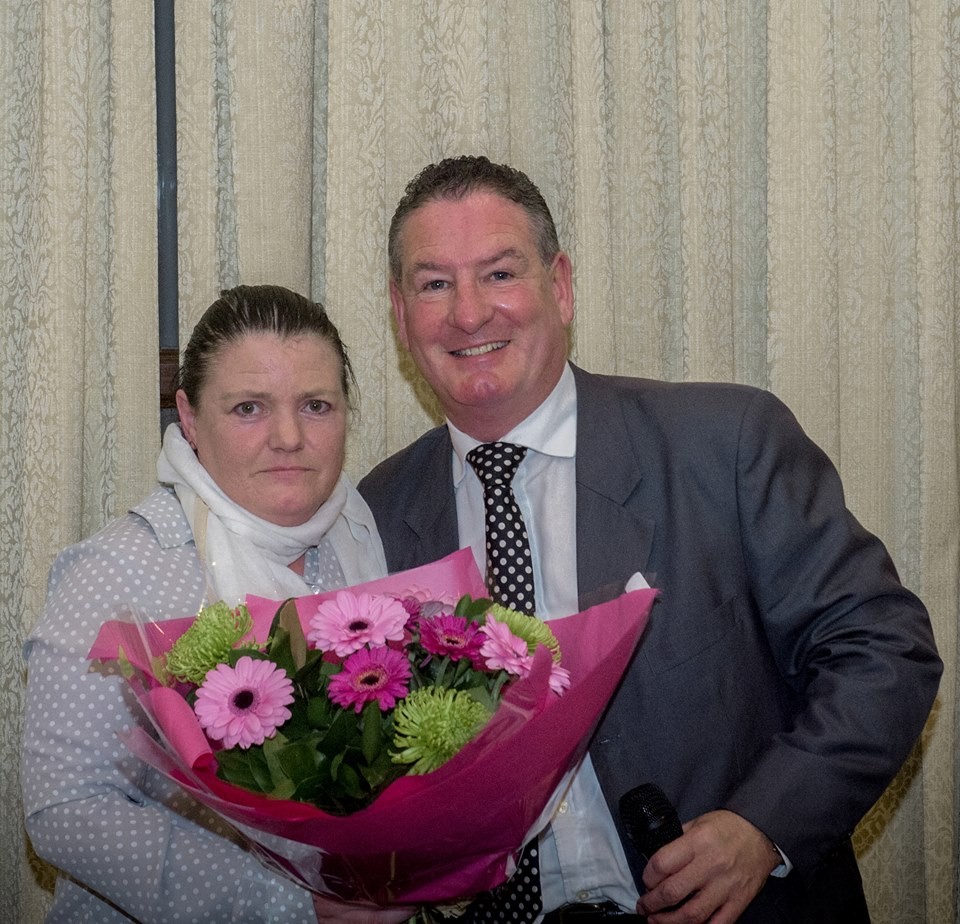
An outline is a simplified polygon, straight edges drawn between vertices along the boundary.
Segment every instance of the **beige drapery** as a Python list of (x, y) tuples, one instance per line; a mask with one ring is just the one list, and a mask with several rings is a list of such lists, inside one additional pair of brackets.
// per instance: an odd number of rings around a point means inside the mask
[[(573, 354), (587, 368), (678, 379), (730, 379), (768, 387), (785, 399), (842, 470), (852, 510), (887, 542), (905, 581), (928, 602), (947, 670), (922, 747), (856, 834), (875, 922), (955, 921), (955, 713), (960, 523), (958, 389), (960, 229), (960, 6), (956, 0), (856, 3), (828, 0), (769, 4), (730, 0), (477, 0), (413, 0), (177, 5), (180, 285), (183, 336), (220, 287), (240, 282), (280, 282), (324, 298), (339, 323), (358, 373), (363, 403), (350, 440), (349, 470), (355, 475), (417, 435), (431, 421), (429, 400), (397, 349), (386, 306), (385, 225), (404, 183), (423, 164), (453, 152), (478, 151), (525, 168), (544, 190), (575, 263), (578, 307)], [(46, 900), (44, 869), (30, 860), (18, 817), (22, 671), (19, 647), (39, 611), (46, 571), (56, 549), (94, 530), (150, 488), (157, 446), (155, 212), (152, 8), (129, 0), (0, 0), (0, 267), (0, 486), (0, 895), (13, 897), (13, 920), (39, 922)]]

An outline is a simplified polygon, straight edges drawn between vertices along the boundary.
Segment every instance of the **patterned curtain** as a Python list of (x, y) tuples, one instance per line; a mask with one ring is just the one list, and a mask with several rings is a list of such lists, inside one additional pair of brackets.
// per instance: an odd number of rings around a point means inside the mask
[(19, 765), (23, 686), (22, 642), (40, 612), (48, 569), (58, 549), (94, 531), (145, 493), (158, 451), (156, 277), (156, 197), (153, 89), (153, 16), (149, 5), (71, 0), (0, 0), (0, 397), (0, 759), (0, 893), (5, 921), (39, 922), (50, 875), (29, 853), (21, 825)]
[[(181, 339), (221, 288), (240, 282), (279, 282), (323, 299), (341, 328), (358, 376), (362, 402), (351, 433), (347, 469), (356, 477), (436, 420), (436, 404), (398, 348), (386, 300), (385, 234), (391, 211), (407, 180), (426, 163), (459, 152), (480, 152), (523, 168), (543, 188), (575, 264), (578, 312), (572, 344), (575, 360), (596, 371), (682, 379), (736, 380), (768, 388), (784, 398), (841, 469), (852, 510), (888, 544), (904, 580), (930, 607), (946, 670), (934, 714), (912, 759), (855, 834), (873, 915), (878, 924), (956, 922), (956, 628), (960, 611), (960, 375), (960, 4), (956, 0), (751, 2), (747, 0), (484, 0), (466, 5), (458, 0), (281, 0), (271, 3), (177, 4), (177, 46)], [(0, 794), (0, 894), (14, 896), (13, 920), (42, 921), (50, 874), (29, 855), (18, 813), (23, 664), (19, 646), (39, 613), (49, 561), (59, 548), (93, 531), (151, 487), (158, 440), (152, 10), (132, 0), (0, 0), (0, 334), (0, 505)]]

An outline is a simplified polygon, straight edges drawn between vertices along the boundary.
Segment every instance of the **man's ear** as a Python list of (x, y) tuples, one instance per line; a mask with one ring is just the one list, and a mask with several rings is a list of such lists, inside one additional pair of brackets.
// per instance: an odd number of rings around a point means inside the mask
[(404, 348), (409, 350), (409, 345), (405, 323), (406, 317), (406, 309), (403, 295), (399, 284), (391, 277), (389, 284), (389, 290), (391, 303), (394, 316), (397, 326), (398, 336)]
[(196, 450), (196, 445), (195, 434), (196, 430), (195, 413), (183, 389), (178, 389), (175, 396), (176, 403), (182, 431), (186, 439), (191, 446)]
[(572, 264), (568, 255), (563, 251), (559, 251), (554, 258), (551, 268), (551, 281), (554, 297), (560, 310), (561, 318), (565, 326), (569, 326), (573, 322), (574, 312), (574, 294)]

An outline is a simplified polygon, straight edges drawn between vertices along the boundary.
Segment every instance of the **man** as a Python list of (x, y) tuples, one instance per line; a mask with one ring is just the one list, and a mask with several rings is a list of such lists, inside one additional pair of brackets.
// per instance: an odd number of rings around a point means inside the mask
[[(934, 698), (941, 668), (923, 604), (901, 586), (884, 547), (847, 512), (837, 472), (781, 403), (764, 391), (733, 385), (676, 384), (592, 375), (567, 363), (568, 331), (574, 312), (571, 262), (559, 245), (547, 204), (525, 174), (478, 157), (461, 157), (428, 167), (409, 185), (390, 226), (390, 298), (400, 338), (443, 406), (448, 421), (374, 469), (359, 486), (377, 518), (391, 570), (410, 568), (467, 545), (485, 562), (483, 488), (466, 455), (474, 446), (498, 441), (527, 447), (512, 484), (529, 535), (537, 611), (544, 618), (562, 616), (620, 593), (637, 571), (662, 592), (629, 670), (604, 716), (565, 803), (539, 841), (539, 885), (546, 922), (629, 919), (637, 912), (652, 923), (750, 921), (869, 921), (849, 835), (893, 777), (919, 734)], [(658, 783), (678, 810), (685, 832), (642, 866), (619, 822), (620, 795), (647, 781)]]

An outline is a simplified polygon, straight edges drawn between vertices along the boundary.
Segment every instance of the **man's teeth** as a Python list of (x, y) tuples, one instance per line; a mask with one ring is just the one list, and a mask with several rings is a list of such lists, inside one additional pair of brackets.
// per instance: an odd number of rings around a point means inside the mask
[(467, 357), (481, 355), (501, 348), (506, 345), (507, 341), (501, 341), (461, 350), (455, 351), (455, 355)]

